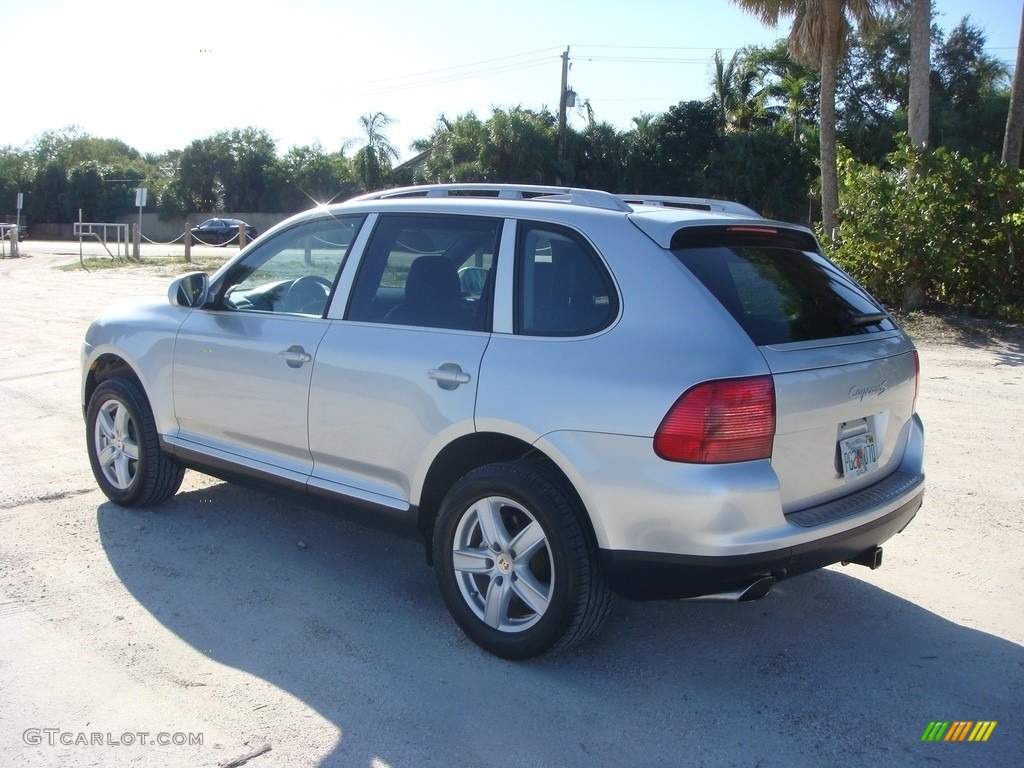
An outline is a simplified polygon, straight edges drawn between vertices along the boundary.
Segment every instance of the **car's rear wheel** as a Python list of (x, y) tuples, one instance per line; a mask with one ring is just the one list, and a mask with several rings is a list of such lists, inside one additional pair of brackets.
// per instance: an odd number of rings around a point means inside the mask
[(511, 462), (484, 466), (467, 474), (453, 486), (442, 504), (433, 539), (435, 569), (441, 591), (452, 616), (469, 637), (492, 654), (511, 659), (524, 659), (577, 644), (595, 631), (607, 615), (611, 594), (600, 568), (595, 549), (582, 525), (577, 502), (558, 487), (536, 463)]
[(155, 421), (148, 403), (140, 388), (130, 379), (116, 378), (102, 382), (91, 396), (87, 411), (87, 443), (90, 462), (99, 487), (110, 500), (123, 506), (143, 506), (160, 503), (174, 495), (180, 486), (184, 475), (184, 467), (162, 451), (159, 445)]

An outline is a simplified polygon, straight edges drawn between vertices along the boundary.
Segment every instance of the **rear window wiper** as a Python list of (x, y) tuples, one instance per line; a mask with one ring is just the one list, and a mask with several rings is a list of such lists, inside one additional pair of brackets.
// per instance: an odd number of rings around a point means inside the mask
[(846, 327), (864, 327), (879, 324), (888, 318), (888, 314), (884, 312), (852, 312), (845, 315), (843, 322)]

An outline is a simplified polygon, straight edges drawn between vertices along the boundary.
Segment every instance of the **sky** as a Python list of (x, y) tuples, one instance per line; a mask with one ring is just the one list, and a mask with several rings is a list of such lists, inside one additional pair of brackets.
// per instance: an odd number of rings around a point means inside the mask
[[(327, 151), (358, 147), (360, 115), (383, 112), (394, 120), (385, 132), (405, 160), (414, 154), (409, 144), (430, 135), (439, 115), (454, 117), (471, 111), (484, 120), (494, 107), (558, 108), (562, 53), (569, 49), (569, 87), (590, 103), (596, 119), (626, 130), (640, 114), (659, 114), (680, 101), (708, 98), (714, 50), (727, 57), (745, 45), (770, 45), (790, 28), (768, 29), (727, 0), (362, 0), (92, 0), (0, 0), (0, 63), (9, 96), (0, 112), (0, 146), (25, 147), (44, 131), (75, 125), (93, 136), (119, 139), (143, 153), (160, 153), (231, 128), (261, 127), (275, 140), (278, 152), (317, 142)], [(947, 31), (966, 15), (987, 34), (987, 52), (1013, 66), (1021, 21), (1021, 0), (935, 0), (936, 22)], [(570, 109), (570, 124), (584, 126), (586, 113)]]

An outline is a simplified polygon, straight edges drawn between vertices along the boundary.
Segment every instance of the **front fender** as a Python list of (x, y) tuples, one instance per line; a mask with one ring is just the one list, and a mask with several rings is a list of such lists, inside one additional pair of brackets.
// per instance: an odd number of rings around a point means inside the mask
[(178, 429), (173, 409), (172, 368), (174, 345), (178, 330), (191, 311), (187, 308), (175, 307), (163, 302), (146, 303), (116, 306), (104, 312), (92, 322), (85, 334), (81, 356), (82, 374), (81, 395), (83, 410), (87, 407), (89, 394), (95, 385), (97, 373), (102, 380), (102, 366), (120, 361), (131, 369), (149, 400), (160, 435), (173, 433)]

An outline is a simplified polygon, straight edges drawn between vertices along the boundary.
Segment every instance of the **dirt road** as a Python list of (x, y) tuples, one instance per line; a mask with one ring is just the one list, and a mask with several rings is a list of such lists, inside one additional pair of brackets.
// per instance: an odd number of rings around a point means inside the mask
[[(0, 766), (216, 766), (258, 751), (248, 766), (503, 766), (994, 766), (1024, 766), (1024, 486), (1020, 442), (1024, 429), (1024, 347), (1019, 343), (924, 343), (919, 410), (926, 424), (928, 487), (924, 508), (907, 531), (887, 544), (881, 570), (834, 567), (781, 584), (766, 600), (748, 605), (616, 602), (601, 634), (578, 651), (518, 665), (489, 657), (464, 638), (449, 619), (417, 543), (358, 525), (322, 505), (267, 495), (190, 473), (179, 496), (155, 510), (131, 511), (105, 501), (89, 472), (79, 397), (78, 349), (86, 325), (101, 308), (119, 299), (165, 295), (169, 268), (62, 272), (53, 266), (78, 260), (77, 246), (49, 248), (26, 241), (21, 259), (0, 261), (0, 436)], [(985, 743), (921, 742), (930, 721), (997, 721)]]

